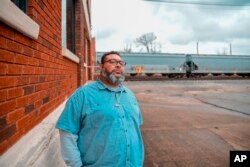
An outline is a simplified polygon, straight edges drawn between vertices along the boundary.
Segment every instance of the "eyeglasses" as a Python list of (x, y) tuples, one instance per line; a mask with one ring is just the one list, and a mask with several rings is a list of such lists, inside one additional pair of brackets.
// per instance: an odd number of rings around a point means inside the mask
[(112, 65), (117, 65), (119, 63), (121, 66), (125, 66), (126, 64), (126, 62), (120, 60), (120, 61), (115, 59), (111, 59), (109, 60), (108, 60), (104, 62), (103, 63), (103, 64), (107, 62), (111, 64)]

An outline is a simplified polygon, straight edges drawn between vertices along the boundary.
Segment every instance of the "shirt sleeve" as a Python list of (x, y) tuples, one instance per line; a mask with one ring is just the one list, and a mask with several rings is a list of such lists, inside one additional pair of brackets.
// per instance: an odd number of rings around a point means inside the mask
[(138, 103), (138, 100), (137, 103), (139, 110), (139, 125), (142, 125), (143, 123), (143, 119), (141, 109)]
[(85, 105), (84, 98), (84, 93), (80, 91), (77, 91), (71, 96), (67, 102), (63, 111), (58, 120), (56, 124), (56, 128), (69, 132), (73, 134), (77, 134), (79, 131), (81, 127), (82, 120), (84, 116), (83, 106)]
[(60, 135), (61, 151), (62, 156), (67, 166), (74, 167), (80, 167), (82, 166), (81, 155), (80, 157), (80, 152), (77, 146), (77, 142), (78, 136), (70, 133), (63, 130), (59, 130)]

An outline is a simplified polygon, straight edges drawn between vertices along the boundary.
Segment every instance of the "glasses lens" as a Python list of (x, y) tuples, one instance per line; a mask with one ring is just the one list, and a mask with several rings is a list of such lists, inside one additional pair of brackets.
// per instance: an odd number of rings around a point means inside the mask
[(119, 63), (121, 66), (125, 66), (126, 64), (126, 62), (125, 61), (121, 61), (113, 59), (109, 59), (111, 60), (108, 60), (104, 62), (103, 63), (103, 64), (108, 62), (109, 64), (116, 65)]
[(114, 59), (111, 59), (104, 62), (104, 63), (108, 62), (113, 65), (117, 65), (118, 63), (122, 66), (125, 66), (126, 64), (127, 63), (123, 61), (119, 61)]
[(120, 65), (125, 66), (126, 64), (127, 63), (123, 61), (119, 61)]
[(113, 59), (107, 61), (111, 64), (117, 64), (117, 61)]

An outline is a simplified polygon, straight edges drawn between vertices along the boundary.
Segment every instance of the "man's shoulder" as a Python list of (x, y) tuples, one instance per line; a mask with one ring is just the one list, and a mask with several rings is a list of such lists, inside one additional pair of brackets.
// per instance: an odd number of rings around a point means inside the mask
[(97, 84), (96, 81), (91, 81), (89, 82), (88, 82), (76, 89), (73, 95), (76, 94), (80, 94), (85, 93), (94, 88), (96, 88)]
[(127, 86), (123, 85), (123, 88), (127, 93), (132, 94), (134, 95), (133, 91), (129, 88)]
[(81, 87), (83, 87), (86, 88), (84, 87), (89, 88), (95, 86), (96, 86), (97, 82), (96, 80), (90, 80), (92, 81), (88, 81)]
[(86, 91), (90, 89), (96, 88), (98, 84), (97, 81), (89, 81), (87, 82), (79, 88), (79, 91)]

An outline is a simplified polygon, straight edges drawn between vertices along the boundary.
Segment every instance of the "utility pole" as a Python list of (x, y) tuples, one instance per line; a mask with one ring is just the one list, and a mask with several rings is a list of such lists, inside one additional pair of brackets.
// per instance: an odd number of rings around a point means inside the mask
[(231, 42), (230, 45), (230, 55), (232, 55), (232, 51)]
[(198, 43), (198, 41), (196, 46), (197, 48), (197, 56), (199, 53)]

